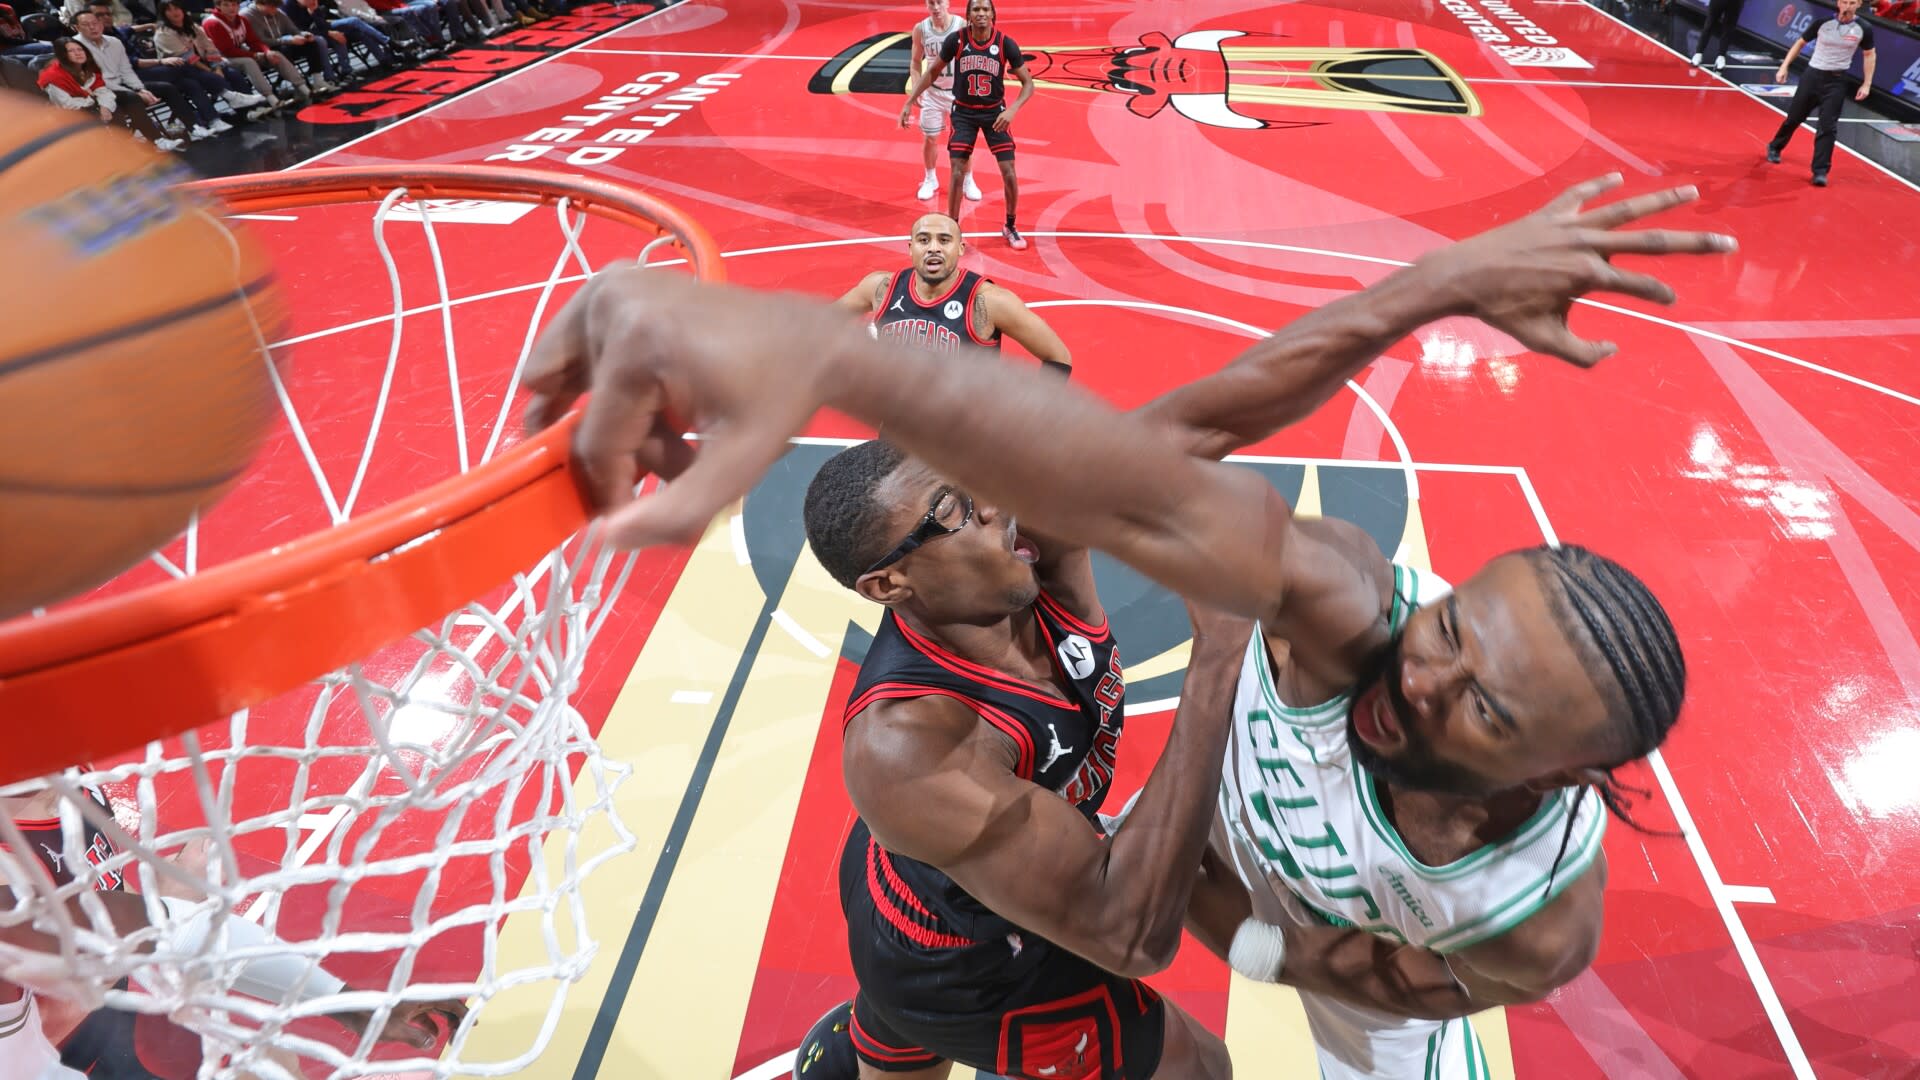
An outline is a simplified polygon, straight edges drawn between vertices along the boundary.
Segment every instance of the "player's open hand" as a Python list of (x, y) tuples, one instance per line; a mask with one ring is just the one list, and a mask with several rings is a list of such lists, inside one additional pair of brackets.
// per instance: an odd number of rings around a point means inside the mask
[[(608, 515), (609, 541), (624, 547), (693, 542), (721, 509), (750, 490), (827, 397), (825, 384), (838, 343), (865, 341), (864, 327), (848, 321), (842, 309), (795, 297), (702, 283), (682, 273), (626, 267), (603, 271), (576, 295), (537, 340), (528, 365), (528, 426), (537, 430), (560, 419), (582, 395), (589, 395), (573, 444), (596, 503)], [(633, 487), (648, 473), (674, 482), (636, 501)], [(702, 435), (698, 454), (684, 436), (696, 428)]]
[(900, 113), (898, 119), (898, 126), (903, 129), (909, 125), (911, 109), (911, 101), (908, 106), (904, 107)]
[(1637, 196), (1590, 210), (1583, 204), (1622, 183), (1616, 173), (1574, 186), (1536, 213), (1425, 256), (1419, 264), (1456, 291), (1461, 311), (1474, 315), (1533, 350), (1589, 367), (1617, 351), (1617, 344), (1582, 340), (1566, 324), (1572, 302), (1590, 292), (1614, 292), (1668, 305), (1676, 298), (1672, 288), (1654, 277), (1615, 266), (1611, 259), (1622, 254), (1666, 255), (1727, 253), (1737, 249), (1732, 236), (1705, 232), (1662, 230), (1625, 230), (1621, 227), (1698, 198), (1697, 189), (1688, 186)]
[(1003, 110), (999, 115), (992, 126), (994, 131), (1001, 132), (1008, 130), (1015, 117), (1018, 107), (1010, 106)]

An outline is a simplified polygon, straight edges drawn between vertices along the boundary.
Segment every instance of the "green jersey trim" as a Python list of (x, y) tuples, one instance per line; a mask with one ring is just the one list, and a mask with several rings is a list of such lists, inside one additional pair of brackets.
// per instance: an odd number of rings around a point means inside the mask
[(1507, 901), (1478, 919), (1457, 926), (1427, 942), (1427, 947), (1441, 953), (1455, 952), (1498, 937), (1528, 919), (1559, 896), (1590, 868), (1603, 848), (1604, 813), (1592, 817), (1583, 833), (1574, 840), (1575, 847), (1557, 868), (1550, 868), (1540, 873), (1526, 886), (1515, 891)]
[[(1271, 658), (1261, 630), (1256, 626), (1260, 653), (1259, 674), (1262, 691), (1270, 711), (1295, 728), (1321, 728), (1346, 721), (1353, 695), (1351, 690), (1314, 706), (1298, 707), (1285, 704), (1278, 693), (1273, 678)], [(1418, 572), (1398, 564), (1391, 564), (1394, 580), (1388, 615), (1389, 633), (1398, 633), (1414, 608), (1412, 598), (1418, 595), (1419, 579)]]
[(1414, 857), (1379, 804), (1374, 778), (1356, 762), (1351, 765), (1354, 782), (1360, 794), (1363, 813), (1374, 832), (1405, 860), (1419, 876), (1432, 881), (1451, 881), (1479, 869), (1496, 857), (1502, 848), (1518, 848), (1530, 843), (1546, 830), (1563, 824), (1568, 806), (1568, 795), (1561, 791), (1543, 799), (1534, 814), (1508, 837), (1494, 844), (1486, 845), (1442, 867), (1430, 867)]

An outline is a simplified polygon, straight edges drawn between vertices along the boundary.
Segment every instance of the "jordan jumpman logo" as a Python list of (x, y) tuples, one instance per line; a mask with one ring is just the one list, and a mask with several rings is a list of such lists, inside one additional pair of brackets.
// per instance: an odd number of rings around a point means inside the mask
[(1053, 724), (1047, 724), (1049, 732), (1051, 745), (1048, 758), (1041, 766), (1041, 772), (1049, 769), (1062, 757), (1072, 752), (1072, 747), (1062, 745)]

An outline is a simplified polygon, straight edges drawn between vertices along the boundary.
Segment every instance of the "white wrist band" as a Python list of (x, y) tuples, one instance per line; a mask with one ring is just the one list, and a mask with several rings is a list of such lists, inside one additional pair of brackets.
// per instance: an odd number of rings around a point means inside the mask
[(1231, 942), (1228, 957), (1231, 968), (1246, 978), (1261, 982), (1272, 983), (1278, 981), (1284, 961), (1285, 951), (1285, 935), (1282, 929), (1250, 917), (1240, 924)]
[[(245, 962), (232, 987), (239, 993), (282, 1004), (298, 1004), (344, 992), (345, 983), (290, 947), (285, 954), (259, 957)], [(161, 897), (173, 921), (168, 934), (168, 944), (174, 949), (189, 955), (206, 951), (215, 935), (212, 911), (204, 905), (178, 898)], [(224, 920), (226, 949), (252, 948), (276, 943), (278, 939), (246, 918), (231, 914)]]

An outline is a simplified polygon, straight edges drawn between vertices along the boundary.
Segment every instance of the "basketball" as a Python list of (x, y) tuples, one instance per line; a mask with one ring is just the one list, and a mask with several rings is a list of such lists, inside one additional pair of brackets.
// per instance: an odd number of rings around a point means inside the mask
[(0, 330), (0, 619), (61, 599), (123, 570), (182, 531), (194, 511), (218, 498), (239, 478), (276, 413), (264, 345), (283, 329), (284, 309), (265, 254), (218, 207), (176, 186), (193, 175), (174, 159), (93, 118), (9, 94), (0, 96), (0, 211), (8, 240), (0, 282), (11, 316)]

